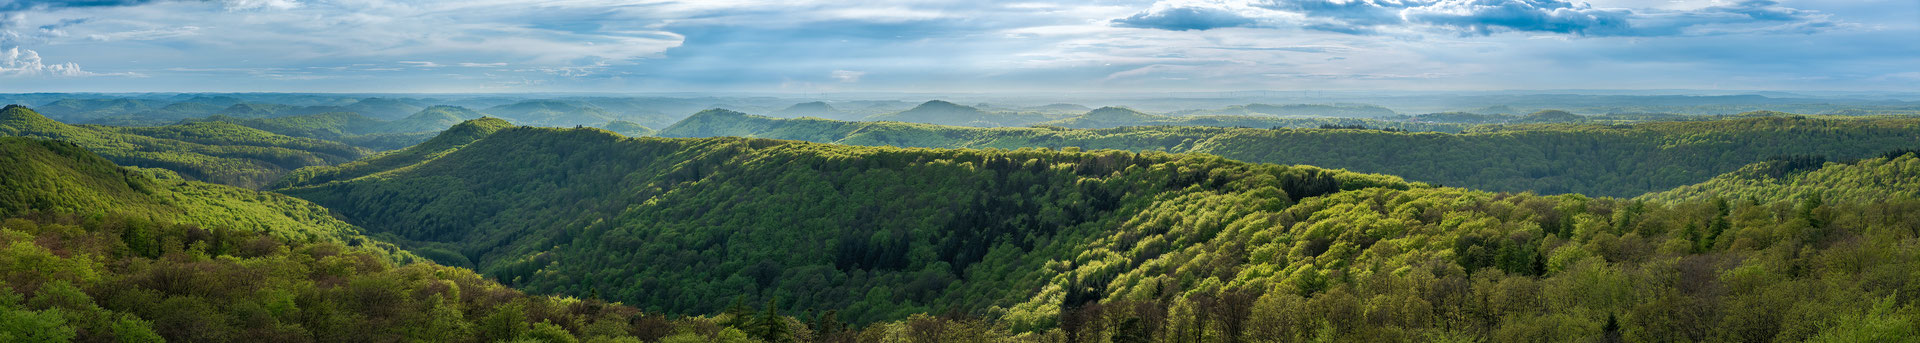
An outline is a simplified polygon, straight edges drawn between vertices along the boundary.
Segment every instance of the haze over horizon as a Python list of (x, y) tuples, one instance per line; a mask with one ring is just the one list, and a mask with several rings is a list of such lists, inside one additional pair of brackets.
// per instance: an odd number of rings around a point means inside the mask
[(0, 0), (0, 92), (420, 92), (447, 93), (587, 92), (741, 92), (792, 93), (885, 92), (1123, 92), (1277, 90), (1737, 89), (1742, 90), (1911, 91), (1920, 85), (1920, 2), (1897, 0), (1838, 1), (1694, 0), (1351, 0), (967, 1), (566, 1), (562, 2), (341, 0), (89, 1)]

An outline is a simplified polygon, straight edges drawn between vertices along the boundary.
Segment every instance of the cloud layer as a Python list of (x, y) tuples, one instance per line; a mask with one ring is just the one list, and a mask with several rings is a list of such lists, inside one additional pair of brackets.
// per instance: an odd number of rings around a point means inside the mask
[(758, 91), (785, 92), (879, 91), (964, 92), (1291, 89), (1707, 88), (1728, 84), (1760, 89), (1800, 87), (1890, 89), (1920, 88), (1911, 74), (1920, 54), (1910, 37), (1920, 36), (1920, 2), (1904, 0), (1817, 1), (1809, 0), (1081, 0), (726, 0), (413, 1), (409, 0), (116, 0), (90, 1), (0, 0), (0, 52), (6, 52), (0, 92), (59, 91), (491, 91)]
[(1371, 34), (1412, 31), (1441, 31), (1467, 35), (1489, 35), (1504, 32), (1563, 34), (1578, 36), (1656, 36), (1714, 34), (1733, 30), (1811, 32), (1836, 26), (1824, 13), (1783, 6), (1775, 0), (1743, 0), (1692, 10), (1598, 8), (1587, 3), (1562, 0), (1287, 0), (1197, 1), (1175, 0), (1156, 3), (1152, 8), (1112, 22), (1117, 26), (1177, 30), (1202, 30), (1233, 27), (1297, 28), (1319, 31), (1352, 34)]

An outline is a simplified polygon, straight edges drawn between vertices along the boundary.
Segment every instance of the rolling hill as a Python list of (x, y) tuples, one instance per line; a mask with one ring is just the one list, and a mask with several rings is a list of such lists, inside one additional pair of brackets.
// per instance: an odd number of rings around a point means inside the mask
[(615, 132), (627, 137), (640, 137), (649, 136), (657, 132), (650, 128), (631, 122), (615, 120), (599, 126), (600, 128)]
[(78, 144), (116, 163), (130, 166), (167, 169), (187, 179), (246, 187), (258, 187), (279, 178), (284, 173), (302, 167), (343, 163), (368, 155), (367, 150), (339, 143), (307, 138), (290, 137), (227, 123), (196, 123), (156, 127), (121, 127), (86, 125), (68, 125), (49, 119), (26, 107), (8, 106), (0, 110), (0, 136), (18, 136), (61, 140)]
[(1390, 132), (1378, 130), (1268, 129), (1196, 127), (1138, 127), (1084, 130), (1045, 128), (977, 128), (915, 124), (846, 122), (811, 119), (783, 119), (746, 115), (728, 111), (707, 111), (658, 132), (659, 137), (739, 136), (876, 146), (975, 148), (1061, 147), (1206, 153), (1249, 162), (1299, 164), (1401, 176), (1412, 180), (1495, 191), (1584, 194), (1625, 197), (1701, 182), (1767, 157), (1783, 155), (1822, 155), (1838, 158), (1862, 158), (1891, 149), (1911, 147), (1920, 136), (1920, 120), (1909, 117), (1738, 116), (1699, 121), (1620, 124), (1558, 124), (1483, 126), (1457, 134), (1430, 132)]
[(555, 126), (595, 125), (619, 119), (618, 115), (596, 106), (583, 103), (557, 100), (529, 100), (511, 104), (496, 106), (484, 110), (485, 113), (502, 117), (511, 121), (528, 125)]
[(1867, 202), (1887, 199), (1920, 198), (1920, 156), (1910, 149), (1892, 151), (1879, 157), (1850, 162), (1830, 162), (1819, 156), (1784, 156), (1753, 164), (1698, 184), (1685, 186), (1662, 192), (1648, 194), (1638, 198), (1652, 201), (1702, 201), (1718, 198), (1740, 201), (1775, 202), (1805, 200)]
[[(842, 318), (866, 322), (903, 318), (913, 306), (980, 308), (992, 304), (1007, 306), (1032, 289), (1043, 260), (1022, 256), (1039, 251), (1058, 252), (1082, 241), (1058, 235), (1085, 235), (1123, 220), (1157, 201), (1220, 187), (1289, 199), (1359, 187), (1410, 187), (1394, 178), (1303, 168), (1246, 165), (1210, 157), (1043, 151), (915, 150), (819, 145), (798, 142), (728, 138), (700, 139), (624, 138), (599, 129), (505, 128), (414, 164), (380, 163), (390, 169), (297, 183), (278, 191), (327, 205), (361, 226), (400, 237), (413, 246), (456, 250), (492, 276), (529, 289), (580, 294), (591, 292), (671, 313), (704, 313), (722, 310), (717, 303), (679, 300), (713, 296), (718, 289), (756, 288), (755, 302), (778, 296), (804, 308), (842, 308)], [(814, 241), (825, 245), (803, 249), (735, 251), (722, 255), (684, 255), (673, 251), (723, 251), (722, 242)], [(630, 261), (674, 259), (679, 262), (615, 271), (572, 262), (606, 258), (611, 250), (631, 250)], [(882, 285), (921, 281), (923, 285), (897, 297), (863, 300), (851, 293)], [(794, 214), (747, 216), (706, 215), (710, 205)], [(1011, 272), (959, 283), (973, 265)], [(721, 279), (749, 275), (737, 285), (674, 283), (666, 280)], [(948, 284), (984, 294), (973, 298), (944, 296)], [(923, 243), (936, 245), (925, 251), (896, 250)], [(1221, 166), (1213, 174), (1182, 164)], [(547, 270), (553, 261), (583, 269)], [(635, 280), (641, 284), (586, 282), (580, 280)], [(1240, 177), (1268, 180), (1258, 184), (1235, 183)], [(792, 279), (778, 276), (791, 270), (809, 271)], [(770, 177), (787, 181), (750, 187)], [(906, 198), (882, 197), (878, 194), (919, 194)], [(824, 284), (798, 282), (819, 277)], [(824, 241), (802, 237), (836, 237)]]
[(770, 311), (757, 314), (671, 319), (596, 299), (528, 295), (462, 268), (434, 265), (385, 243), (360, 235), (358, 229), (332, 217), (325, 208), (282, 195), (174, 179), (152, 179), (144, 173), (119, 167), (79, 146), (63, 142), (0, 136), (0, 246), (0, 338), (8, 342), (239, 342), (243, 341), (320, 342), (426, 341), (439, 342), (537, 341), (542, 342), (613, 341), (736, 341), (792, 337), (786, 326), (799, 321)]
[(840, 110), (824, 102), (815, 101), (811, 102), (797, 103), (785, 108), (769, 113), (772, 116), (788, 118), (806, 117), (810, 117), (839, 120), (859, 120), (861, 116)]
[(425, 109), (425, 106), (406, 99), (384, 98), (366, 98), (342, 107), (347, 110), (369, 117), (385, 120), (397, 120)]
[(1095, 129), (1137, 126), (1199, 126), (1255, 128), (1287, 128), (1356, 127), (1409, 131), (1458, 133), (1472, 127), (1468, 125), (1433, 124), (1352, 118), (1278, 118), (1267, 116), (1234, 116), (1216, 115), (1194, 116), (1167, 116), (1147, 114), (1122, 107), (1105, 107), (1089, 111), (1080, 116), (1036, 124), (1044, 126), (1053, 126), (1078, 129)]
[(888, 121), (945, 125), (984, 127), (1023, 126), (1058, 118), (1037, 113), (1018, 113), (990, 112), (941, 100), (930, 100), (905, 111), (867, 116), (866, 121)]
[[(1825, 202), (1656, 203), (1584, 196), (1495, 193), (1406, 182), (1395, 177), (1298, 166), (1244, 163), (1206, 155), (1069, 149), (975, 150), (863, 147), (743, 138), (626, 138), (599, 130), (509, 127), (409, 164), (393, 163), (353, 178), (280, 190), (328, 207), (368, 230), (394, 236), (403, 246), (452, 251), (505, 283), (537, 292), (594, 294), (662, 313), (709, 313), (723, 309), (714, 299), (740, 295), (749, 303), (779, 298), (788, 310), (834, 310), (841, 318), (864, 324), (933, 312), (979, 317), (1017, 333), (1137, 341), (1305, 340), (1314, 337), (1365, 337), (1387, 341), (1581, 339), (1775, 341), (1912, 334), (1911, 315), (1898, 297), (1919, 250), (1911, 229), (1920, 200), (1909, 197)], [(1838, 263), (1859, 257), (1872, 264)]]
[(1321, 117), (1379, 117), (1392, 116), (1398, 113), (1390, 109), (1376, 105), (1364, 104), (1298, 104), (1278, 105), (1255, 103), (1246, 105), (1234, 106), (1219, 109), (1178, 111), (1171, 114), (1177, 116), (1214, 115), (1243, 116)]

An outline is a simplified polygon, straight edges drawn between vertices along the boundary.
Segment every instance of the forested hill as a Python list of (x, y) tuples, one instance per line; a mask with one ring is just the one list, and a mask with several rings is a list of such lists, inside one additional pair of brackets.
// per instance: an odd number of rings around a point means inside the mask
[(1820, 156), (1784, 156), (1749, 165), (1737, 171), (1716, 177), (1706, 182), (1642, 196), (1646, 200), (1671, 202), (1687, 200), (1707, 200), (1716, 198), (1765, 202), (1814, 200), (1819, 201), (1868, 201), (1920, 197), (1920, 156), (1909, 148), (1886, 153), (1879, 157), (1850, 162), (1831, 162)]
[(1754, 116), (1709, 121), (1655, 122), (1621, 125), (1565, 124), (1491, 126), (1460, 134), (1394, 132), (1352, 129), (1265, 129), (1190, 127), (1139, 127), (1081, 130), (1036, 127), (1018, 128), (978, 128), (897, 123), (846, 122), (806, 118), (780, 119), (715, 110), (699, 113), (656, 134), (661, 137), (743, 136), (871, 146), (996, 148), (1041, 147), (1208, 153), (1249, 162), (1311, 165), (1401, 176), (1411, 180), (1494, 191), (1565, 193), (1628, 197), (1700, 182), (1775, 155), (1823, 155), (1838, 159), (1863, 158), (1891, 149), (1911, 147), (1920, 137), (1920, 119), (1908, 117)]
[(10, 105), (0, 110), (0, 136), (17, 136), (61, 140), (80, 145), (118, 164), (170, 170), (187, 179), (247, 187), (257, 187), (277, 179), (286, 172), (302, 167), (342, 163), (368, 155), (368, 150), (339, 143), (315, 139), (290, 137), (228, 123), (195, 123), (155, 127), (122, 127), (87, 125), (70, 125), (51, 120), (25, 107)]
[(712, 313), (734, 295), (747, 295), (750, 304), (780, 298), (792, 309), (839, 309), (841, 318), (865, 322), (952, 310), (976, 313), (1013, 306), (1053, 283), (1058, 273), (1048, 263), (1133, 223), (1157, 223), (1156, 214), (1208, 203), (1250, 209), (1282, 209), (1298, 199), (1352, 189), (1422, 187), (1391, 177), (1300, 167), (1246, 164), (1209, 156), (1109, 151), (903, 149), (848, 146), (743, 138), (676, 139), (626, 138), (602, 130), (516, 127), (500, 130), (435, 158), (365, 177), (280, 190), (324, 205), (366, 229), (402, 237), (424, 254), (451, 265), (471, 264), (509, 284), (535, 291), (600, 296), (651, 309), (676, 313)]
[[(961, 150), (857, 147), (742, 138), (679, 139), (627, 138), (596, 129), (505, 128), (427, 161), (365, 177), (284, 191), (328, 206), (371, 231), (394, 234), (436, 260), (475, 264), (488, 275), (531, 291), (598, 296), (671, 313), (711, 313), (728, 301), (754, 303), (777, 298), (784, 312), (827, 311), (857, 322), (904, 318), (923, 312), (985, 319), (987, 324), (941, 330), (1030, 332), (1026, 339), (1203, 342), (1342, 338), (1385, 341), (1884, 341), (1918, 334), (1910, 271), (1920, 267), (1920, 217), (1911, 216), (1920, 199), (1897, 197), (1859, 201), (1684, 201), (1658, 203), (1580, 196), (1493, 193), (1404, 182), (1394, 177), (1301, 167), (1244, 163), (1205, 155), (1059, 150)], [(884, 335), (900, 327), (876, 325), (862, 333)]]
[(750, 338), (790, 339), (796, 320), (773, 313), (670, 319), (600, 300), (526, 295), (465, 269), (412, 262), (411, 255), (365, 237), (312, 204), (285, 196), (204, 183), (152, 179), (140, 172), (123, 169), (81, 147), (62, 142), (0, 136), (0, 248), (0, 341), (9, 342), (636, 342), (744, 342)]
[(331, 166), (319, 166), (303, 168), (292, 172), (272, 184), (268, 188), (287, 188), (319, 184), (339, 180), (347, 180), (405, 167), (430, 160), (512, 125), (501, 119), (488, 117), (463, 122), (441, 132), (434, 137), (420, 144), (403, 149), (383, 153), (360, 160)]
[(1089, 111), (1082, 115), (1070, 118), (1036, 124), (1038, 126), (1054, 126), (1081, 129), (1090, 129), (1141, 126), (1201, 126), (1224, 127), (1279, 128), (1313, 128), (1330, 127), (1388, 129), (1406, 131), (1461, 132), (1473, 126), (1464, 124), (1441, 124), (1354, 118), (1301, 118), (1297, 117), (1283, 118), (1268, 116), (1238, 115), (1169, 116), (1148, 114), (1121, 107), (1104, 107)]
[(139, 171), (122, 168), (80, 146), (65, 142), (0, 136), (0, 219), (34, 213), (90, 215), (111, 215), (152, 223), (183, 224), (262, 233), (290, 242), (327, 242), (386, 247), (382, 252), (396, 260), (409, 260), (411, 255), (362, 236), (358, 229), (333, 217), (327, 209), (293, 197), (220, 185), (181, 180), (164, 170)]

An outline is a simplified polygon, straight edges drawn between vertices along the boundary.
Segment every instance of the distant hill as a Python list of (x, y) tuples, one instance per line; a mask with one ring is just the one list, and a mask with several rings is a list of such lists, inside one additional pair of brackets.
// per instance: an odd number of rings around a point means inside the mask
[(54, 120), (69, 123), (84, 123), (120, 114), (140, 112), (164, 107), (168, 104), (161, 101), (138, 99), (62, 99), (38, 106), (45, 111), (44, 116)]
[(293, 137), (312, 138), (340, 142), (377, 151), (392, 150), (417, 144), (432, 137), (434, 133), (460, 122), (459, 115), (479, 115), (463, 108), (443, 106), (435, 106), (398, 121), (389, 122), (367, 117), (354, 112), (332, 112), (315, 114), (264, 118), (239, 118), (220, 115), (183, 120), (182, 123), (206, 122), (225, 122)]
[(443, 105), (436, 105), (421, 110), (404, 118), (393, 121), (381, 129), (385, 132), (438, 132), (466, 120), (481, 118), (485, 115), (463, 107)]
[(196, 102), (178, 102), (156, 109), (147, 110), (133, 113), (109, 116), (91, 120), (84, 123), (91, 124), (126, 126), (144, 126), (163, 125), (173, 123), (183, 119), (207, 116), (221, 111), (230, 105), (220, 105)]
[(657, 132), (652, 129), (632, 122), (616, 120), (599, 126), (601, 128), (629, 137), (642, 137), (649, 136)]
[(246, 187), (259, 187), (287, 172), (301, 167), (342, 163), (368, 155), (367, 150), (325, 140), (291, 137), (228, 123), (207, 122), (155, 127), (122, 127), (87, 125), (70, 125), (51, 120), (26, 107), (6, 106), (0, 113), (0, 136), (15, 136), (60, 140), (78, 144), (121, 165), (170, 170), (188, 179)]
[(1208, 153), (1243, 161), (1309, 165), (1402, 176), (1411, 180), (1497, 191), (1531, 191), (1550, 194), (1579, 193), (1600, 196), (1626, 197), (1701, 182), (1765, 157), (1781, 155), (1822, 155), (1857, 159), (1890, 149), (1909, 147), (1920, 138), (1920, 119), (1895, 117), (1881, 118), (1774, 116), (1610, 125), (1594, 124), (1536, 124), (1476, 127), (1459, 134), (1341, 129), (1337, 130), (1197, 127), (1132, 127), (1107, 129), (1009, 128), (979, 128), (917, 124), (829, 121), (810, 119), (782, 119), (723, 112), (698, 114), (657, 134), (662, 137), (742, 136), (875, 146), (977, 148), (1062, 147)]
[(548, 126), (564, 126), (595, 125), (619, 119), (617, 115), (592, 105), (578, 102), (555, 100), (529, 100), (506, 105), (495, 106), (482, 111), (484, 112), (527, 125)]
[(1217, 115), (1195, 116), (1167, 116), (1147, 114), (1121, 107), (1104, 107), (1076, 117), (1041, 123), (1035, 125), (1083, 129), (1093, 129), (1138, 126), (1192, 126), (1270, 128), (1297, 128), (1352, 127), (1428, 132), (1461, 132), (1471, 126), (1467, 125), (1433, 124), (1356, 118), (1279, 118), (1268, 116), (1239, 116)]
[(824, 102), (810, 102), (798, 103), (782, 109), (770, 113), (772, 116), (788, 118), (805, 117), (811, 117), (840, 120), (858, 120), (861, 116), (855, 114), (842, 111)]
[(1032, 111), (1045, 112), (1082, 113), (1095, 110), (1084, 105), (1061, 103), (1057, 103), (1055, 104), (1051, 104), (1024, 108), (1024, 110)]
[(375, 132), (388, 123), (352, 112), (330, 112), (317, 114), (267, 118), (241, 118), (217, 115), (204, 118), (193, 118), (181, 121), (184, 123), (213, 122), (230, 123), (288, 136), (314, 138), (335, 141), (339, 141), (348, 136)]
[(300, 106), (264, 103), (241, 103), (229, 107), (213, 114), (214, 115), (238, 118), (263, 118), (297, 116), (323, 113), (346, 112), (358, 112), (347, 108), (339, 106)]
[(1566, 111), (1556, 110), (1543, 110), (1512, 120), (1516, 123), (1576, 123), (1584, 121), (1584, 117)]
[(907, 110), (899, 112), (873, 115), (865, 118), (870, 121), (890, 121), (962, 126), (989, 127), (1023, 126), (1060, 118), (1062, 116), (1037, 113), (1013, 113), (984, 111), (977, 108), (953, 103), (941, 100), (931, 100)]
[(1396, 116), (1384, 118), (1399, 121), (1406, 121), (1424, 123), (1487, 124), (1536, 124), (1559, 123), (1609, 123), (1618, 124), (1660, 121), (1693, 121), (1722, 119), (1723, 116), (1683, 115), (1664, 113), (1618, 113), (1599, 115), (1580, 115), (1560, 110), (1544, 110), (1522, 116), (1502, 114), (1486, 114), (1463, 112), (1451, 112), (1433, 113), (1410, 116)]
[(317, 185), (335, 181), (352, 179), (427, 161), (505, 128), (512, 127), (507, 121), (496, 118), (480, 118), (458, 124), (433, 136), (424, 142), (398, 150), (383, 153), (347, 163), (330, 166), (319, 166), (295, 170), (266, 188), (279, 189)]
[(403, 99), (385, 98), (366, 98), (342, 107), (345, 109), (368, 117), (386, 120), (396, 120), (423, 110), (424, 106)]
[(1178, 116), (1219, 115), (1262, 115), (1292, 117), (1380, 117), (1396, 115), (1396, 112), (1381, 106), (1366, 104), (1296, 104), (1278, 105), (1254, 103), (1240, 106), (1232, 106), (1220, 109), (1176, 111), (1170, 114)]

